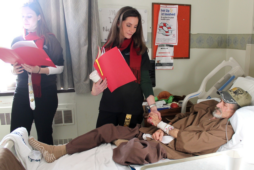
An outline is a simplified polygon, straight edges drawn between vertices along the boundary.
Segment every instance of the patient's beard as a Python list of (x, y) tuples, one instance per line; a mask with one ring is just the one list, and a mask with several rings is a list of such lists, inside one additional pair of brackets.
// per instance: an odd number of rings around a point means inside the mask
[[(213, 115), (216, 119), (217, 118), (221, 119), (222, 117), (222, 112), (220, 108), (216, 107), (215, 108), (214, 112), (213, 110)], [(220, 113), (220, 115), (219, 115), (215, 112), (219, 111)]]

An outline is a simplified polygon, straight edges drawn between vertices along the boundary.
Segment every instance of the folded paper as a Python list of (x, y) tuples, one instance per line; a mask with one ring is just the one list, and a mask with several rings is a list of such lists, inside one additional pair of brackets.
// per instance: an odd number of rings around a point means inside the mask
[(97, 58), (94, 63), (94, 66), (100, 76), (104, 81), (106, 77), (109, 90), (112, 92), (119, 87), (136, 80), (136, 78), (125, 60), (121, 53), (117, 47), (115, 47), (100, 55), (101, 54), (100, 50), (99, 50)]
[(7, 63), (13, 64), (16, 62), (20, 64), (25, 64), (33, 66), (39, 65), (37, 66), (47, 66), (56, 67), (55, 65), (44, 50), (42, 49), (37, 48), (36, 45), (34, 46), (32, 41), (26, 42), (27, 41), (23, 41), (21, 42), (15, 43), (12, 47), (12, 49), (4, 48), (0, 48), (0, 59)]

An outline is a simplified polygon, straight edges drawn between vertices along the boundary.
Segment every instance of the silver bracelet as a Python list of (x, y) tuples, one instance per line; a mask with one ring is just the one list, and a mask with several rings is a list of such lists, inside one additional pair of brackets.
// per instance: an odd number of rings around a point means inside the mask
[(150, 109), (155, 106), (156, 106), (156, 103), (149, 105), (149, 107)]

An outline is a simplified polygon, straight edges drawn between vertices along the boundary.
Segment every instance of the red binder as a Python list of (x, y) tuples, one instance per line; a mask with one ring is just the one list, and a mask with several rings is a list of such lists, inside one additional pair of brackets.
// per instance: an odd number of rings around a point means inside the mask
[(13, 64), (16, 62), (18, 62), (20, 64), (27, 64), (33, 66), (37, 66), (35, 65), (42, 66), (47, 66), (56, 67), (55, 65), (44, 50), (42, 49), (37, 48), (28, 46), (23, 46), (14, 49), (0, 48), (0, 59), (7, 63), (9, 63)]
[(100, 50), (99, 50), (97, 58), (94, 63), (94, 66), (97, 71), (102, 79), (107, 79), (108, 87), (111, 92), (112, 92), (119, 87), (128, 83), (136, 80), (136, 78), (125, 60), (121, 53), (117, 47), (115, 47), (100, 56)]

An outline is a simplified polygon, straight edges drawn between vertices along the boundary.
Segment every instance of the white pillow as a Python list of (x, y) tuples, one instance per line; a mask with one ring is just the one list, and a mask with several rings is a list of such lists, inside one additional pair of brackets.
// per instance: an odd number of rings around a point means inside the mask
[(205, 101), (212, 100), (216, 100), (214, 101), (220, 102), (222, 100), (219, 98), (211, 98), (209, 99), (198, 99), (197, 102), (198, 103)]
[(242, 77), (238, 77), (233, 84), (231, 88), (232, 89), (234, 87), (239, 87), (248, 92), (252, 97), (252, 101), (251, 105), (254, 105), (254, 82), (251, 78), (251, 77), (246, 78)]
[(252, 136), (254, 128), (254, 122), (253, 124), (254, 118), (254, 106), (247, 106), (239, 109), (238, 109), (230, 119), (230, 122), (233, 128), (235, 133), (234, 134), (232, 137), (232, 139), (228, 141), (229, 142), (225, 144), (220, 147), (218, 151), (230, 150), (231, 149), (243, 148), (243, 146), (247, 149), (251, 149), (251, 147), (253, 148), (254, 139)]
[(254, 78), (250, 76), (247, 76), (244, 78), (249, 79), (254, 81)]

